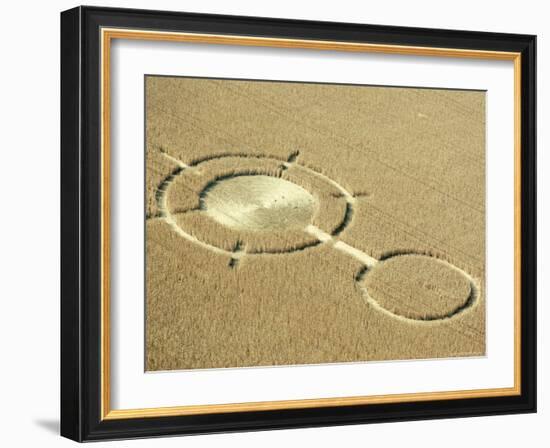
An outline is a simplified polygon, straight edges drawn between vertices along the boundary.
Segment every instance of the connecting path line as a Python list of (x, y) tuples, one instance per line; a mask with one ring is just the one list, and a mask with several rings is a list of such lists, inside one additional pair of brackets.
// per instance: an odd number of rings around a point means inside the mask
[[(371, 267), (378, 263), (378, 260), (370, 256), (362, 251), (347, 244), (342, 241), (338, 240), (331, 246), (334, 248), (356, 259), (362, 263), (367, 267)], [(313, 225), (306, 226), (306, 232), (323, 242), (334, 241), (334, 237)]]

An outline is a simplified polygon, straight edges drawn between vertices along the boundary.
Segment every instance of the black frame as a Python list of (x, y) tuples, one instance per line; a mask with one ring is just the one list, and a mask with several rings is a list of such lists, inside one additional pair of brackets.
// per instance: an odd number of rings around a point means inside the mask
[[(536, 36), (524, 35), (323, 22), (91, 7), (78, 7), (61, 13), (61, 435), (77, 441), (289, 428), (518, 413), (536, 412), (536, 61)], [(100, 420), (100, 333), (101, 275), (100, 231), (101, 227), (100, 164), (100, 27), (116, 27), (301, 39), (341, 41), (517, 52), (521, 53), (521, 389), (521, 395), (511, 396), (285, 410), (114, 420)]]

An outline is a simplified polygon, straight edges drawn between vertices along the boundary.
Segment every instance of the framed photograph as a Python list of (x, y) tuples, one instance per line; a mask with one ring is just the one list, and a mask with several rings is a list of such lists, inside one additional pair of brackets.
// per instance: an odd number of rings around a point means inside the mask
[(78, 441), (536, 412), (536, 357), (535, 36), (88, 7), (80, 7), (61, 13), (61, 230), (62, 234), (61, 349), (61, 433)]

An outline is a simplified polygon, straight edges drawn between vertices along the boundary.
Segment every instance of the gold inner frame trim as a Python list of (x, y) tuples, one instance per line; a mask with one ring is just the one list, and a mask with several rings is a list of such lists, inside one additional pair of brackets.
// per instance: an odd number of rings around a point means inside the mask
[[(521, 394), (521, 241), (521, 53), (446, 48), (292, 39), (150, 31), (131, 29), (101, 28), (101, 186), (101, 231), (101, 294), (101, 407), (101, 420), (192, 415), (235, 412), (294, 409), (422, 401), (511, 396)], [(111, 409), (110, 369), (110, 155), (110, 49), (112, 39), (120, 39), (266, 47), (391, 54), (514, 61), (514, 282), (514, 387), (467, 390), (324, 398), (203, 405), (125, 409)]]

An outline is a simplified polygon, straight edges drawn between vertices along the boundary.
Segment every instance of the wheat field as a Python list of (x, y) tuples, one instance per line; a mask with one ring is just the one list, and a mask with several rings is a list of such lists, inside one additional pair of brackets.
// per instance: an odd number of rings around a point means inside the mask
[(485, 355), (485, 92), (472, 91), (146, 76), (146, 370), (163, 370), (282, 365), (473, 356)]

